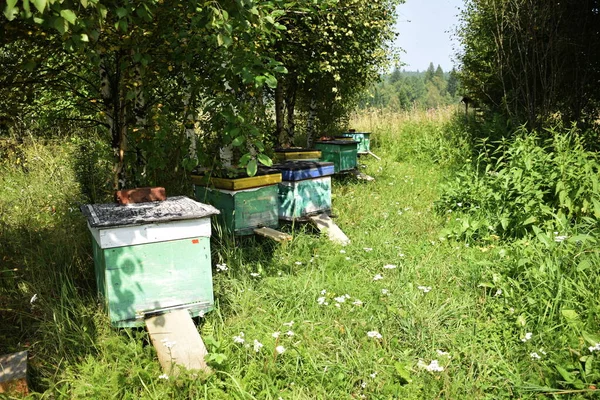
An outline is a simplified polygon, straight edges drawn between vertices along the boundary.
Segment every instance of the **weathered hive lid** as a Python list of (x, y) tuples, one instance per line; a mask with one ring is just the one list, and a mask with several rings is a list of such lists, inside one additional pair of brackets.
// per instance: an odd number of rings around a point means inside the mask
[(360, 142), (353, 140), (343, 140), (339, 139), (341, 140), (332, 140), (320, 141), (316, 141), (315, 144), (327, 144), (344, 145), (353, 144), (357, 144)]
[(293, 160), (273, 165), (273, 168), (280, 170), (282, 174), (282, 181), (294, 181), (315, 178), (332, 175), (334, 174), (334, 162), (322, 162), (299, 160)]
[(170, 197), (163, 201), (133, 204), (129, 205), (120, 205), (116, 203), (94, 204), (81, 205), (81, 210), (87, 219), (90, 226), (94, 228), (160, 222), (179, 220), (198, 219), (221, 213), (217, 209), (212, 206), (195, 201), (185, 196)]

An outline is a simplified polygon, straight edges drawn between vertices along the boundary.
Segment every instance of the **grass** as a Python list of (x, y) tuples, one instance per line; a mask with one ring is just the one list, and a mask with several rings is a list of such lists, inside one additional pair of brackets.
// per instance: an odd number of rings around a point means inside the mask
[[(3, 263), (0, 308), (4, 322), (0, 328), (0, 353), (29, 349), (33, 398), (137, 398), (332, 399), (531, 398), (546, 390), (539, 382), (548, 373), (529, 355), (543, 347), (550, 353), (566, 350), (552, 347), (565, 327), (559, 324), (543, 332), (533, 328), (547, 325), (545, 321), (520, 322), (520, 306), (513, 297), (498, 294), (499, 287), (512, 290), (491, 276), (501, 265), (510, 264), (505, 255), (511, 245), (502, 242), (471, 245), (438, 239), (448, 219), (433, 213), (433, 202), (440, 197), (440, 183), (450, 174), (452, 165), (468, 156), (468, 138), (452, 134), (451, 110), (401, 115), (369, 115), (354, 119), (356, 129), (373, 131), (374, 151), (383, 159), (361, 158), (364, 170), (376, 180), (368, 183), (336, 178), (333, 189), (333, 204), (337, 223), (353, 242), (344, 248), (316, 235), (310, 227), (295, 226), (293, 242), (281, 246), (256, 238), (213, 238), (213, 263), (227, 263), (228, 271), (214, 271), (217, 308), (197, 325), (212, 355), (214, 374), (197, 378), (190, 375), (164, 381), (153, 349), (143, 329), (111, 329), (94, 296), (93, 266), (90, 240), (76, 205), (83, 200), (70, 167), (68, 146), (26, 145), (27, 170), (5, 165), (0, 172), (0, 235)], [(570, 396), (593, 396), (584, 389), (568, 391)], [(427, 371), (432, 360), (437, 360), (443, 371)], [(254, 349), (254, 339), (264, 346), (257, 353)], [(520, 339), (532, 331), (532, 339), (524, 343)], [(243, 333), (243, 345), (232, 340)], [(381, 339), (368, 336), (370, 331), (380, 333)], [(283, 346), (286, 350), (279, 355), (275, 347)]]

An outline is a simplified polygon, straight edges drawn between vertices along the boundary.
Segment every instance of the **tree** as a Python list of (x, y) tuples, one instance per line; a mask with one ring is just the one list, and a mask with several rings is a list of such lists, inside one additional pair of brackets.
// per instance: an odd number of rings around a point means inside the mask
[(600, 101), (600, 89), (597, 84), (600, 79), (600, 17), (598, 0), (569, 0), (558, 2), (547, 2), (527, 0), (469, 0), (461, 16), (462, 23), (457, 32), (464, 50), (457, 56), (461, 63), (461, 82), (467, 93), (480, 104), (504, 115), (517, 124), (527, 123), (531, 128), (542, 126), (551, 118), (558, 116), (565, 121), (573, 121), (590, 124), (597, 114)]

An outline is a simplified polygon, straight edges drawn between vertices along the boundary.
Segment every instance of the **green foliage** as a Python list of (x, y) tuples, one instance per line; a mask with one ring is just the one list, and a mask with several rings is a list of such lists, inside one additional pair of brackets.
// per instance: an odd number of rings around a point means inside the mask
[(493, 234), (505, 238), (518, 238), (527, 236), (536, 230), (565, 232), (582, 223), (592, 221), (600, 217), (600, 189), (598, 185), (599, 166), (596, 154), (584, 150), (577, 130), (574, 128), (566, 132), (549, 131), (552, 138), (544, 140), (533, 134), (523, 130), (512, 140), (506, 140), (497, 144), (495, 150), (484, 140), (481, 145), (479, 156), (473, 167), (469, 163), (446, 185), (441, 199), (436, 204), (436, 209), (454, 221), (448, 234), (460, 238), (475, 239)]
[(558, 3), (543, 2), (492, 0), (471, 0), (466, 2), (461, 14), (461, 23), (455, 31), (462, 48), (457, 55), (460, 65), (460, 77), (466, 93), (481, 106), (501, 114), (513, 121), (514, 125), (527, 124), (529, 129), (538, 129), (559, 120), (567, 123), (574, 122), (587, 127), (597, 126), (596, 118), (600, 104), (600, 91), (597, 84), (600, 74), (600, 37), (597, 33), (600, 17), (597, 0), (569, 0)]

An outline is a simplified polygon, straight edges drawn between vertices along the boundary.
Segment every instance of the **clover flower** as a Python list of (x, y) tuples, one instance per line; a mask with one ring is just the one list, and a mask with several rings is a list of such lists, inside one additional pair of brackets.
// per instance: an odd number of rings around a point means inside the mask
[(451, 358), (449, 352), (446, 352), (438, 349), (437, 351), (436, 351), (438, 355), (443, 356), (447, 356), (445, 357)]
[(397, 265), (389, 264), (387, 265), (386, 265), (382, 268), (387, 269), (396, 269), (397, 267)]
[(286, 332), (287, 337), (288, 336), (291, 337), (295, 335), (293, 331), (289, 330)]
[(389, 290), (387, 289), (381, 289), (381, 293), (384, 295), (388, 295), (389, 297)]
[(363, 251), (369, 252), (373, 250), (373, 248), (367, 247), (366, 247), (362, 249), (365, 250)]
[(249, 274), (251, 275), (249, 276), (256, 278), (260, 277), (260, 274), (255, 272), (253, 272)]
[(276, 339), (279, 338), (280, 334), (280, 333), (278, 330), (276, 333), (275, 331), (272, 335), (272, 337)]
[(168, 380), (169, 378), (170, 377), (166, 374), (162, 374), (158, 376), (159, 379)]
[(589, 349), (590, 352), (600, 351), (600, 343), (596, 343), (594, 346), (590, 346)]
[(324, 297), (319, 297), (317, 300), (318, 304), (321, 305), (325, 305), (325, 306), (329, 304), (326, 300), (326, 298)]
[(283, 354), (286, 350), (284, 346), (280, 345), (275, 348), (275, 349), (278, 354)]
[(302, 265), (302, 262), (298, 261), (297, 262), (296, 260), (295, 265)]
[(340, 249), (340, 253), (342, 254), (345, 254), (346, 252), (346, 251), (342, 249), (341, 251)]
[(376, 371), (372, 373), (369, 375), (372, 379), (375, 379), (376, 375), (377, 377), (377, 373)]
[(352, 304), (356, 306), (362, 306), (363, 304), (363, 302), (361, 300), (357, 299), (356, 299)]
[(343, 296), (335, 297), (334, 300), (338, 303), (344, 303), (346, 300), (346, 296), (342, 295)]
[(373, 281), (377, 281), (383, 279), (383, 276), (381, 274), (377, 274), (373, 277)]
[(428, 286), (418, 286), (418, 289), (422, 291), (424, 292), (422, 293), (427, 293), (432, 290), (432, 288)]
[(541, 359), (541, 357), (537, 352), (534, 352), (530, 353), (530, 356), (532, 360), (537, 360)]
[(294, 321), (292, 319), (292, 321), (285, 323), (281, 324), (284, 326), (291, 327), (294, 325)]

